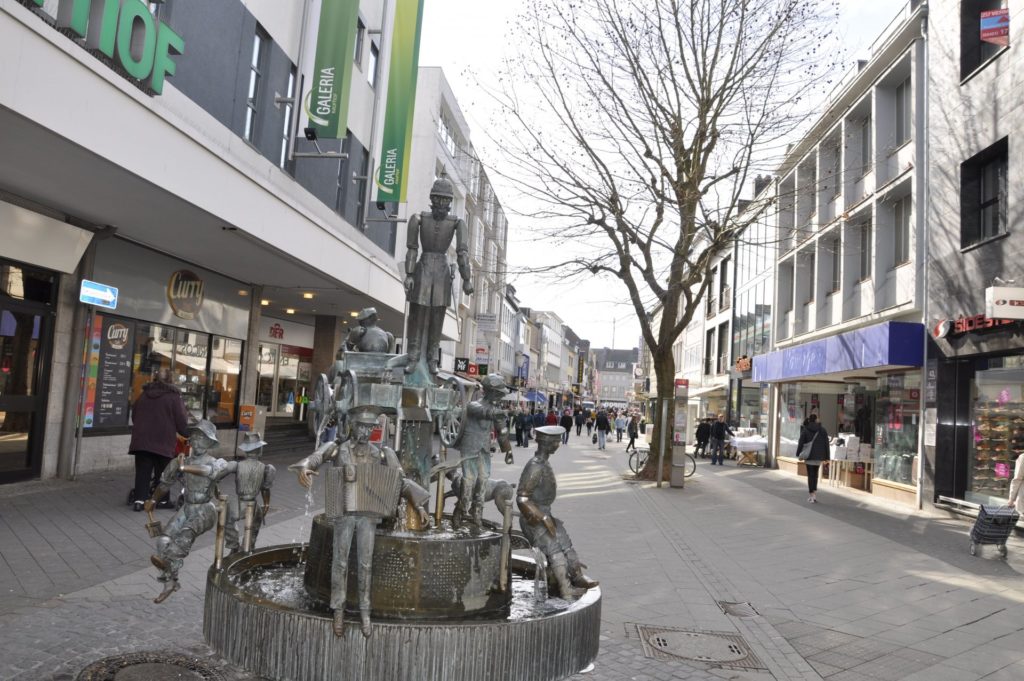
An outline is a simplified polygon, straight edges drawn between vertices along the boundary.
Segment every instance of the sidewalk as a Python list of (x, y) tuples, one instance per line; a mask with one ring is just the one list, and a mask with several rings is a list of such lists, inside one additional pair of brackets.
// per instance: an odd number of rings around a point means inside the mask
[[(624, 443), (610, 442), (605, 452), (576, 435), (552, 459), (560, 485), (554, 512), (564, 520), (589, 574), (602, 582), (603, 610), (601, 651), (593, 672), (578, 678), (604, 681), (686, 679), (821, 679), (855, 681), (871, 679), (992, 680), (1024, 679), (1024, 542), (1011, 539), (1009, 560), (1000, 560), (989, 546), (976, 559), (967, 553), (969, 522), (932, 513), (919, 515), (848, 491), (822, 486), (818, 505), (807, 505), (805, 480), (762, 469), (709, 466), (703, 459), (683, 490), (626, 481)], [(159, 607), (150, 601), (159, 588), (147, 559), (152, 545), (143, 528), (143, 517), (123, 505), (127, 476), (93, 476), (76, 483), (44, 482), (0, 489), (0, 680), (73, 679), (83, 666), (107, 655), (138, 650), (180, 649), (218, 663), (202, 640), (202, 588), (212, 553), (208, 534), (185, 563), (182, 589)], [(310, 523), (301, 489), (285, 468), (291, 457), (280, 465), (268, 527), (260, 535), (260, 544), (304, 540)], [(753, 653), (747, 669), (684, 659), (678, 653), (693, 654), (695, 635), (687, 632), (724, 632)], [(533, 451), (517, 447), (515, 466), (506, 466), (495, 457), (493, 477), (514, 480)], [(253, 677), (219, 663), (226, 678), (237, 681)], [(718, 602), (736, 603), (743, 617), (724, 614)], [(313, 506), (321, 507), (319, 488)]]

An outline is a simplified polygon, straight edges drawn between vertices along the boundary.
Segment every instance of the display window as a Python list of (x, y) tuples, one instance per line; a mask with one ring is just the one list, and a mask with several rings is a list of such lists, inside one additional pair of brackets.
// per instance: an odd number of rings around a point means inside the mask
[(970, 461), (968, 473), (967, 500), (982, 504), (1005, 504), (1016, 460), (1024, 451), (1024, 356), (979, 359), (972, 386), (972, 430), (970, 440)]
[(131, 406), (156, 373), (163, 369), (168, 370), (171, 381), (180, 391), (190, 419), (208, 419), (218, 426), (231, 427), (237, 422), (238, 391), (241, 371), (242, 341), (200, 332), (106, 315), (96, 314), (94, 320), (86, 361), (86, 391), (84, 428), (91, 430), (129, 426)]
[(874, 478), (907, 485), (916, 485), (918, 437), (920, 422), (921, 375), (918, 371), (886, 375), (879, 378), (877, 395), (875, 399), (874, 438)]

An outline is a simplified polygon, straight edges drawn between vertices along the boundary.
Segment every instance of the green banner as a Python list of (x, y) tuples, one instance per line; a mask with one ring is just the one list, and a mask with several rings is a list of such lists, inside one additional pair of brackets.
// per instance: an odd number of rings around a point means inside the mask
[(405, 176), (408, 168), (412, 137), (422, 16), (424, 0), (397, 0), (395, 12), (387, 97), (380, 158), (377, 171), (377, 201), (405, 202), (408, 188)]
[(347, 118), (359, 4), (359, 0), (322, 0), (315, 55), (314, 70), (304, 105), (310, 124), (316, 131), (319, 138), (345, 138), (347, 129)]

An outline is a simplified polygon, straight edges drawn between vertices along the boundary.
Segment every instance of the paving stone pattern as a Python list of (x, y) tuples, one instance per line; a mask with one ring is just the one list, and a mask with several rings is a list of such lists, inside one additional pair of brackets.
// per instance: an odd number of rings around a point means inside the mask
[[(1019, 681), (1024, 675), (1024, 544), (1014, 537), (1007, 561), (988, 551), (976, 558), (967, 555), (969, 522), (933, 511), (914, 513), (859, 493), (823, 486), (816, 506), (807, 505), (804, 480), (761, 469), (711, 467), (702, 461), (684, 490), (627, 481), (624, 444), (611, 442), (600, 452), (584, 437), (574, 437), (552, 458), (560, 485), (554, 513), (563, 519), (590, 574), (601, 581), (603, 596), (601, 652), (593, 671), (577, 677), (583, 681), (760, 679), (849, 681), (898, 679)], [(0, 678), (20, 681), (71, 680), (85, 665), (108, 655), (141, 650), (182, 650), (216, 664), (231, 681), (252, 681), (256, 678), (219, 660), (202, 641), (202, 590), (212, 553), (212, 532), (200, 540), (183, 568), (183, 588), (160, 606), (151, 603), (159, 588), (148, 560), (153, 545), (143, 529), (144, 517), (123, 505), (131, 472), (86, 476), (77, 482), (43, 481), (0, 488)], [(645, 654), (638, 626), (740, 635), (763, 667), (751, 670)], [(280, 470), (271, 513), (259, 544), (305, 541), (312, 512), (323, 506), (319, 490), (310, 503), (285, 466), (299, 457), (294, 453), (271, 457)], [(495, 460), (493, 477), (515, 480), (531, 453), (520, 447), (513, 467)], [(719, 601), (750, 602), (759, 614), (751, 618), (723, 614)]]

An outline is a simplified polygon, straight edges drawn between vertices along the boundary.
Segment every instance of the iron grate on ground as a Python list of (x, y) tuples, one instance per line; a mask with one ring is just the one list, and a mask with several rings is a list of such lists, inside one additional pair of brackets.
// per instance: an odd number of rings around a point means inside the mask
[(646, 658), (669, 660), (684, 660), (699, 663), (713, 667), (741, 670), (767, 670), (756, 655), (738, 634), (727, 632), (688, 630), (672, 627), (635, 624)]
[[(107, 657), (88, 665), (76, 676), (76, 681), (112, 681), (123, 678), (144, 678), (154, 681), (162, 681), (166, 679), (184, 679), (202, 681), (224, 681), (225, 678), (221, 672), (195, 657), (168, 651), (143, 651)], [(136, 674), (131, 673), (134, 667)]]

